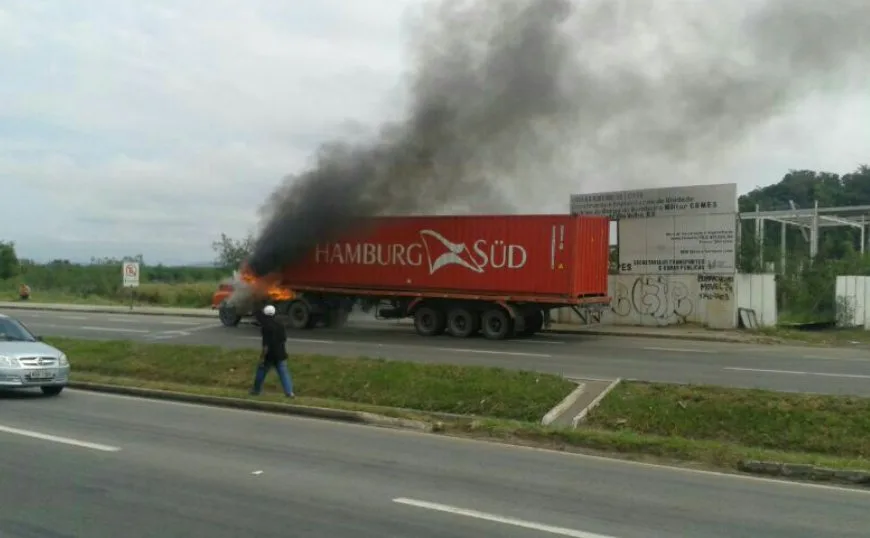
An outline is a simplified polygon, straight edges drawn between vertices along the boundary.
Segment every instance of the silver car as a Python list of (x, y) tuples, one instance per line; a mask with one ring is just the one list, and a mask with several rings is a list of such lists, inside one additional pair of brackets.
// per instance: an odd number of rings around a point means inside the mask
[(43, 342), (41, 338), (33, 335), (20, 321), (0, 313), (0, 389), (40, 388), (45, 395), (54, 396), (60, 394), (69, 381), (70, 365), (67, 356), (61, 351)]

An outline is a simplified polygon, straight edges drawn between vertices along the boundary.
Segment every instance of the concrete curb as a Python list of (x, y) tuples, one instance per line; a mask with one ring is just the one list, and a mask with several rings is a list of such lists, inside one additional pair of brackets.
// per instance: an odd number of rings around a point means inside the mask
[(132, 396), (152, 399), (174, 401), (247, 410), (260, 411), (376, 426), (429, 432), (433, 431), (433, 426), (427, 422), (385, 416), (372, 413), (256, 400), (185, 393), (179, 392), (87, 382), (71, 382), (68, 387), (75, 389)]
[(833, 469), (807, 464), (797, 464), (752, 460), (738, 461), (738, 469), (744, 472), (763, 475), (815, 481), (823, 481), (841, 484), (870, 486), (870, 471), (847, 470)]
[(579, 423), (585, 420), (589, 412), (599, 405), (602, 400), (620, 383), (622, 382), (622, 378), (617, 378), (609, 385), (585, 408), (572, 419), (572, 427), (576, 428)]
[(736, 337), (721, 335), (691, 335), (667, 333), (658, 333), (635, 331), (626, 331), (618, 332), (584, 329), (548, 329), (541, 332), (551, 334), (591, 335), (598, 336), (626, 337), (692, 341), (720, 342), (731, 343), (760, 343), (758, 342), (747, 342), (747, 340)]
[(579, 398), (585, 391), (585, 383), (580, 382), (575, 390), (570, 393), (558, 404), (551, 409), (541, 420), (541, 424), (545, 426), (549, 425), (557, 419), (571, 407), (574, 405)]

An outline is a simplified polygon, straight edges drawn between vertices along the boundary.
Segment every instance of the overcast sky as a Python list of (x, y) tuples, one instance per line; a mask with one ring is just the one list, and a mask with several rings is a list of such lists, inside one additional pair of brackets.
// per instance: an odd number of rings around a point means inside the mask
[[(147, 261), (186, 262), (212, 260), (210, 242), (222, 232), (238, 236), (256, 226), (258, 206), (282, 177), (303, 167), (318, 143), (336, 135), (353, 133), (356, 125), (374, 126), (394, 114), (403, 99), (402, 76), (408, 68), (404, 10), (423, 0), (135, 0), (3, 0), (0, 11), (0, 239), (15, 240), (21, 256), (43, 259), (62, 257), (75, 259), (143, 253)], [(856, 92), (824, 94), (800, 102), (759, 130), (709, 176), (709, 183), (731, 177), (741, 192), (777, 181), (792, 167), (845, 173), (870, 160), (870, 104)], [(523, 211), (565, 211), (570, 193), (612, 189), (612, 181), (598, 181), (584, 173), (584, 178), (543, 189)]]

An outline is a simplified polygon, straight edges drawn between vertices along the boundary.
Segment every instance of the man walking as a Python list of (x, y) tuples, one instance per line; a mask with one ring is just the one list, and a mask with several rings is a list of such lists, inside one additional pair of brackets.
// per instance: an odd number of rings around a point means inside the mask
[(250, 392), (251, 396), (260, 394), (267, 374), (270, 368), (275, 367), (286, 397), (296, 397), (293, 391), (292, 380), (287, 366), (286, 333), (283, 323), (275, 319), (276, 310), (273, 305), (266, 305), (262, 311), (261, 324), (262, 344), (261, 359), (256, 371), (253, 386)]

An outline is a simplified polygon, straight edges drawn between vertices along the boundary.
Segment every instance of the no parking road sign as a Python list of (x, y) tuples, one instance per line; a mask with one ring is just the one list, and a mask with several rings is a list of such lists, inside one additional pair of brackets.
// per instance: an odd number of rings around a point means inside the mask
[(124, 262), (123, 264), (122, 271), (123, 287), (138, 287), (140, 278), (140, 268), (138, 262)]

